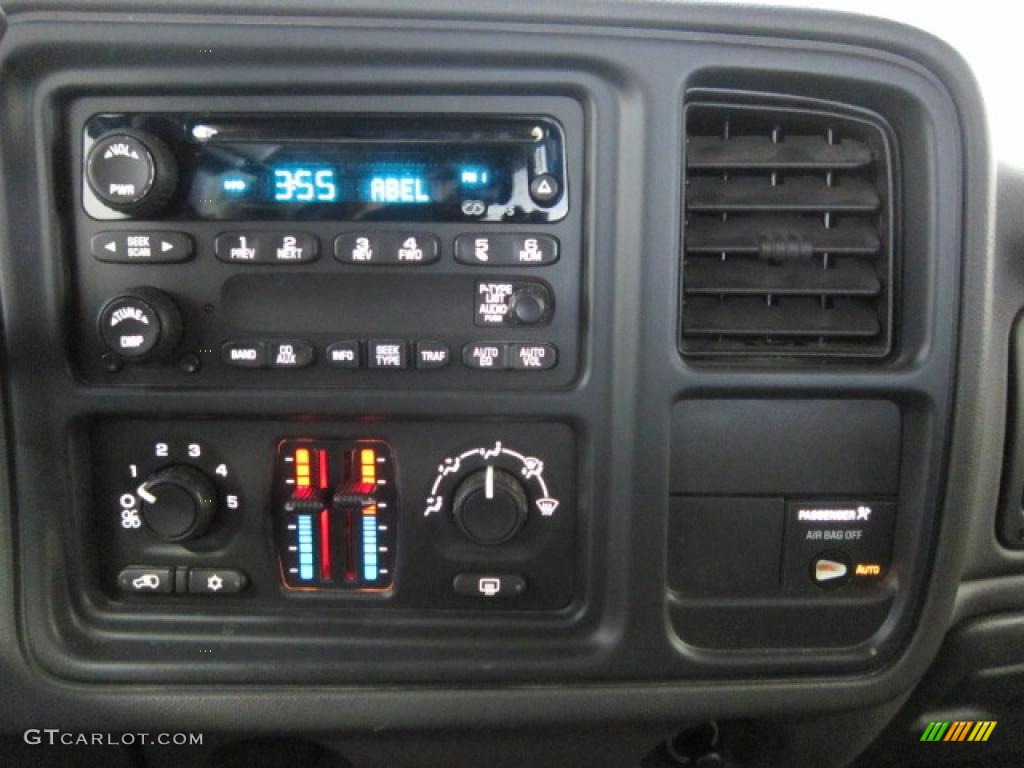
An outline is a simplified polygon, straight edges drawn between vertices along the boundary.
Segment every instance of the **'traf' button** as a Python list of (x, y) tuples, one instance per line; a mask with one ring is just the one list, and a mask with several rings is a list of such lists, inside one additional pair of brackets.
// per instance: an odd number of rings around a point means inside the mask
[(418, 342), (416, 346), (416, 367), (420, 369), (436, 369), (446, 367), (450, 362), (451, 353), (447, 345), (439, 342), (425, 341), (423, 342)]

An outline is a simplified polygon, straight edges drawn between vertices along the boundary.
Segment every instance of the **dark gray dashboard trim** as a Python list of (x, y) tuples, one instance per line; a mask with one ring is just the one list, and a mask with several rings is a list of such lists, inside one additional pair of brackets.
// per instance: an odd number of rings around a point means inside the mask
[[(439, 11), (471, 21), (533, 21), (597, 27), (621, 25), (640, 34), (683, 31), (818, 40), (862, 47), (864, 55), (882, 54), (909, 59), (906, 65), (936, 73), (960, 110), (965, 169), (964, 294), (973, 298), (962, 307), (961, 339), (955, 427), (938, 559), (942, 566), (925, 604), (918, 632), (908, 653), (882, 674), (863, 678), (710, 685), (662, 684), (448, 690), (386, 690), (257, 688), (223, 689), (123, 686), (85, 686), (46, 680), (13, 651), (16, 645), (12, 581), (0, 593), (0, 641), (9, 685), (21, 691), (20, 701), (7, 700), (0, 708), (6, 724), (33, 722), (61, 707), (69, 723), (89, 724), (105, 718), (136, 724), (232, 726), (244, 719), (278, 727), (335, 728), (342, 724), (330, 705), (342, 698), (359, 699), (360, 707), (349, 707), (343, 725), (352, 728), (425, 727), (455, 723), (468, 725), (502, 723), (514, 712), (516, 723), (547, 724), (553, 719), (576, 720), (631, 716), (637, 718), (702, 716), (757, 711), (791, 712), (840, 709), (876, 704), (898, 696), (921, 676), (941, 642), (952, 606), (963, 556), (963, 543), (955, 533), (963, 530), (972, 510), (993, 508), (998, 487), (1005, 398), (998, 397), (1006, 358), (991, 321), (994, 274), (991, 256), (992, 169), (986, 142), (968, 140), (985, 134), (983, 111), (970, 73), (955, 53), (930, 37), (897, 25), (851, 17), (770, 9), (688, 6), (671, 3), (564, 3), (556, 7), (532, 2), (518, 5), (514, 11), (497, 2), (444, 4), (397, 2), (385, 4), (289, 3), (287, 17), (333, 15), (426, 18)], [(176, 13), (203, 15), (245, 11), (274, 15), (274, 24), (290, 23), (290, 19), (276, 15), (271, 3), (254, 3), (246, 8), (222, 2), (176, 2), (153, 5), (96, 2), (14, 2), (5, 3), (11, 24), (71, 21), (77, 17), (131, 12), (132, 21), (143, 19), (142, 7), (171, 22)], [(0, 534), (0, 570), (11, 573), (10, 520), (5, 509)]]

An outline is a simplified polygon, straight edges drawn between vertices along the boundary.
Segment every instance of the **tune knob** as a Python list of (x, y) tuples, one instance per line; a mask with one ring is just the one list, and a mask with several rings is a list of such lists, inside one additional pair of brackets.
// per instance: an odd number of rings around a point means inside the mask
[(543, 285), (525, 285), (514, 291), (509, 300), (509, 311), (511, 319), (516, 325), (536, 325), (544, 323), (549, 317), (551, 302), (550, 294)]
[(171, 150), (157, 137), (138, 131), (117, 131), (99, 138), (89, 151), (86, 164), (86, 180), (93, 193), (107, 206), (115, 210), (138, 215), (157, 211), (167, 203), (175, 192), (179, 177), (177, 163)]
[(457, 525), (464, 534), (476, 543), (487, 545), (496, 545), (506, 542), (517, 534), (526, 522), (529, 502), (527, 494), (523, 486), (515, 476), (503, 470), (489, 466), (471, 474), (460, 484), (453, 497), (452, 512)]
[(101, 310), (98, 321), (99, 333), (103, 342), (111, 351), (124, 358), (136, 361), (164, 358), (180, 344), (182, 332), (182, 319), (180, 310), (172, 298), (162, 291), (149, 287), (140, 287), (109, 301)]
[(142, 502), (141, 514), (148, 528), (160, 538), (170, 542), (179, 542), (197, 538), (207, 530), (217, 511), (217, 490), (211, 479), (201, 471), (189, 465), (174, 465), (156, 472), (139, 487), (137, 493)]

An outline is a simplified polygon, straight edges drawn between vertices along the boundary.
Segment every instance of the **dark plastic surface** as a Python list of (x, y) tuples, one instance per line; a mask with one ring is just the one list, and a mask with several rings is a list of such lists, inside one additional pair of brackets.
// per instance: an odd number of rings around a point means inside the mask
[(681, 401), (673, 410), (672, 493), (700, 494), (863, 495), (896, 495), (899, 488), (901, 440), (901, 415), (895, 403), (878, 401), (698, 400)]
[[(244, 718), (267, 727), (339, 728), (505, 723), (547, 725), (568, 718), (681, 718), (862, 708), (902, 695), (921, 674), (940, 641), (952, 605), (968, 512), (990, 500), (993, 470), (966, 467), (999, 452), (1001, 406), (982, 395), (993, 357), (986, 221), (989, 170), (978, 101), (967, 70), (946, 48), (897, 26), (826, 15), (626, 3), (596, 15), (591, 4), (319, 6), (257, 7), (273, 16), (274, 26), (215, 24), (207, 12), (237, 13), (238, 5), (167, 3), (162, 12), (185, 11), (176, 24), (159, 24), (136, 5), (132, 14), (91, 16), (98, 2), (78, 3), (62, 21), (32, 15), (32, 8), (69, 10), (59, 3), (16, 3), (3, 43), (2, 202), (6, 203), (2, 260), (8, 409), (17, 505), (0, 530), (0, 567), (17, 575), (0, 594), (5, 673), (23, 696), (0, 707), (8, 722), (26, 722), (58, 707), (70, 722), (202, 722), (211, 729)], [(584, 331), (579, 379), (558, 393), (354, 388), (341, 398), (334, 392), (142, 390), (80, 387), (70, 375), (64, 352), (71, 335), (67, 234), (49, 215), (71, 203), (61, 195), (62, 104), (81, 91), (243, 90), (259, 99), (297, 88), (432, 96), (442, 110), (451, 92), (572, 94), (586, 109)], [(533, 671), (549, 685), (577, 675), (591, 686), (487, 687), (491, 669), (477, 652), (508, 626), (446, 644), (438, 636), (405, 667), (388, 654), (389, 669), (400, 678), (432, 664), (445, 646), (471, 670), (477, 687), (455, 690), (441, 680), (428, 690), (251, 687), (246, 692), (160, 687), (52, 684), (34, 663), (53, 669), (69, 646), (88, 656), (96, 653), (45, 607), (70, 605), (78, 582), (51, 566), (82, 550), (66, 509), (52, 514), (54, 496), (81, 498), (90, 478), (81, 447), (66, 440), (86, 419), (151, 414), (156, 396), (165, 415), (270, 416), (294, 422), (333, 417), (412, 418), (426, 412), (456, 419), (566, 420), (578, 428), (580, 489), (586, 529), (582, 558), (593, 569), (583, 592), (579, 644), (549, 632), (535, 647), (548, 658)], [(710, 369), (682, 362), (677, 353), (681, 198), (676, 168), (681, 167), (681, 107), (686, 89), (704, 87), (824, 94), (883, 112), (909, 140), (901, 151), (909, 173), (904, 202), (918, 213), (906, 226), (899, 355), (882, 367)], [(867, 638), (853, 631), (848, 649), (811, 653), (707, 653), (679, 643), (666, 621), (665, 570), (671, 405), (680, 400), (829, 398), (894, 401), (902, 414), (908, 460), (903, 461), (895, 552), (902, 576), (886, 631)], [(829, 723), (828, 752), (789, 731), (821, 765), (846, 759), (876, 716), (862, 713), (851, 730)], [(966, 308), (956, 440), (950, 432), (962, 254), (966, 281), (982, 299)], [(224, 652), (194, 666), (198, 675), (228, 677), (242, 669), (222, 620), (212, 619), (199, 637), (217, 637)], [(795, 606), (783, 613), (790, 627), (826, 624), (842, 616)], [(78, 670), (91, 678), (127, 669), (124, 658)], [(746, 606), (722, 608), (718, 623), (750, 617)], [(12, 556), (12, 534), (40, 557)], [(717, 675), (743, 676), (745, 688), (713, 684)], [(208, 38), (220, 59), (200, 59), (195, 50)], [(282, 649), (273, 666), (292, 669), (300, 661)], [(117, 66), (96, 70), (117, 40)], [(930, 580), (931, 545), (942, 569)], [(952, 451), (954, 474), (945, 483), (945, 457)], [(859, 667), (873, 669), (871, 676), (838, 676)], [(149, 645), (147, 660), (164, 648), (159, 639)]]
[(668, 587), (682, 594), (705, 597), (744, 597), (778, 594), (782, 564), (784, 501), (780, 498), (684, 498), (673, 500), (670, 514), (668, 548)]

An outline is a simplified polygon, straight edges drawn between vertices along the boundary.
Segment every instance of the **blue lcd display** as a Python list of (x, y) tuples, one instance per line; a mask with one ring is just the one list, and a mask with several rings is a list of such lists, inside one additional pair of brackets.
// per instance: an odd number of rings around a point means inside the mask
[(373, 175), (365, 183), (365, 192), (364, 201), (374, 203), (408, 203), (417, 204), (430, 203), (433, 199), (429, 191), (429, 182), (424, 176), (407, 174), (405, 175)]
[(272, 167), (273, 200), (277, 202), (337, 202), (339, 198), (339, 181), (334, 167), (311, 165), (281, 165)]

